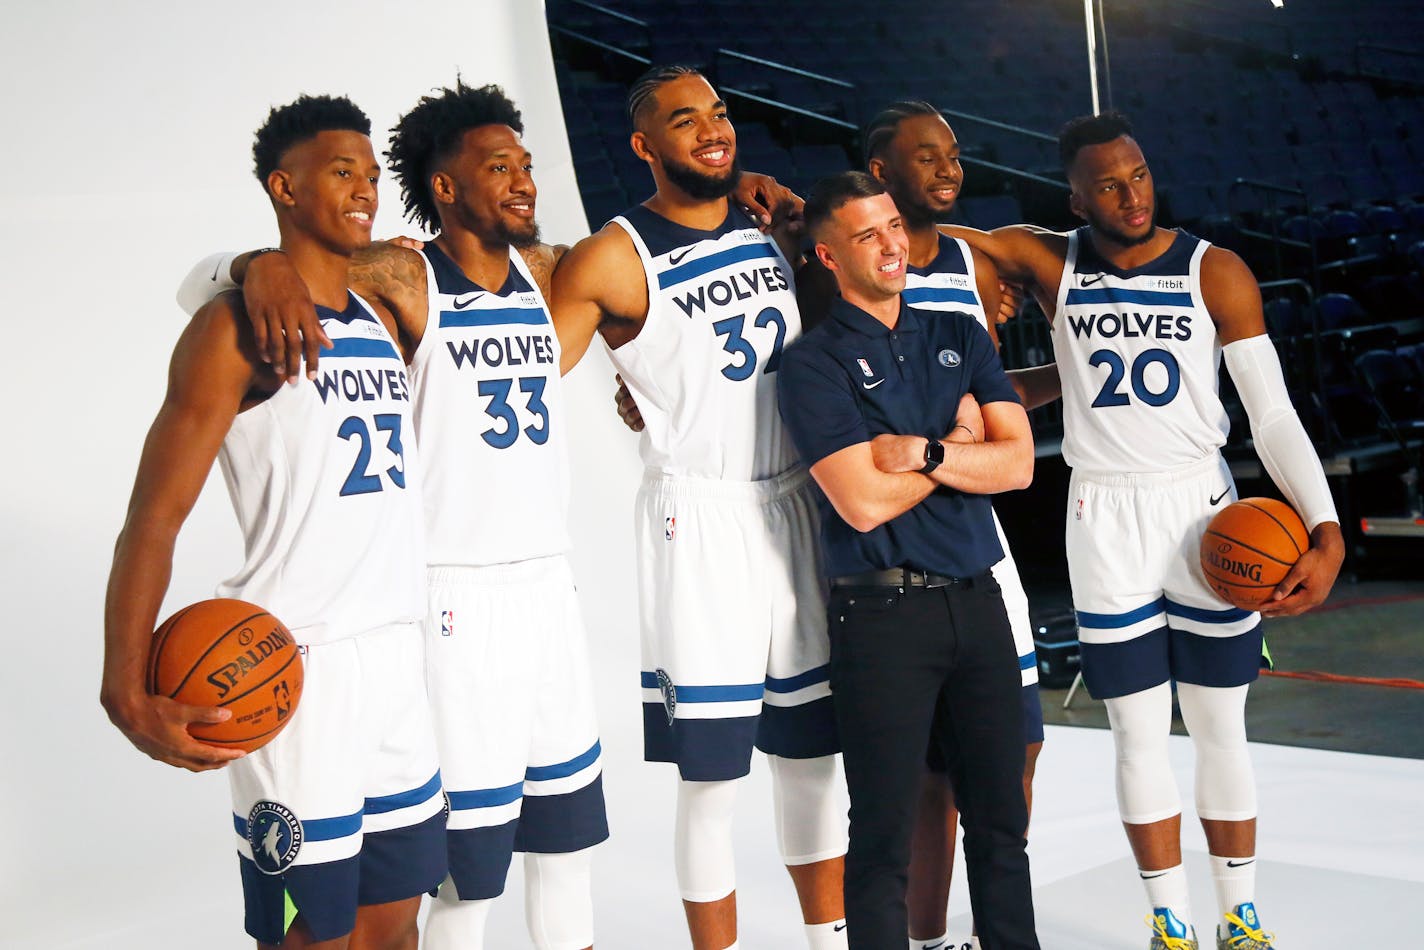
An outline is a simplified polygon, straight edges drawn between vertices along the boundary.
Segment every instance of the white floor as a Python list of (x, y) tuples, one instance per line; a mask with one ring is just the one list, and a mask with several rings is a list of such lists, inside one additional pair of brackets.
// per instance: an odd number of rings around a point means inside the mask
[[(1262, 745), (1254, 747), (1261, 801), (1259, 909), (1286, 950), (1403, 945), (1424, 895), (1424, 762)], [(134, 850), (115, 856), (122, 869), (105, 887), (82, 894), (57, 892), (16, 905), (13, 893), (0, 896), (0, 947), (173, 950), (249, 948), (242, 933), (236, 863), (226, 831), (218, 821), (191, 822), (138, 808), (127, 828), (114, 830), (115, 846), (133, 837)], [(1112, 801), (1110, 738), (1100, 730), (1051, 727), (1040, 764), (1031, 842), (1039, 932), (1044, 950), (1139, 950), (1146, 942), (1143, 901)], [(640, 762), (635, 742), (613, 743), (606, 770), (613, 836), (596, 859), (597, 943), (604, 948), (658, 948), (688, 946), (670, 865), (671, 775), (669, 769)], [(737, 832), (742, 948), (804, 947), (789, 881), (779, 866), (769, 816), (769, 779), (759, 761), (742, 794)], [(517, 863), (508, 892), (491, 918), (488, 947), (526, 948), (521, 906), (522, 885)], [(1214, 906), (1201, 831), (1189, 821), (1186, 842), (1193, 900), (1203, 932)], [(951, 901), (951, 935), (961, 939), (969, 932), (964, 888), (957, 886)], [(1190, 795), (1191, 750), (1186, 740), (1172, 740), (1181, 787)], [(227, 793), (219, 776), (202, 777), (204, 803), (220, 815)], [(76, 882), (87, 879), (94, 869), (76, 867)]]

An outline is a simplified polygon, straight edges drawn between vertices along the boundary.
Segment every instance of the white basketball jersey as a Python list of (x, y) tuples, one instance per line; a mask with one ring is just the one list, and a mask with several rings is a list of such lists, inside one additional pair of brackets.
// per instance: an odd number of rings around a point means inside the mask
[(221, 447), (220, 463), (245, 541), (246, 558), (241, 571), (218, 587), (218, 595), (250, 601), (264, 607), (296, 633), (298, 641), (311, 645), (342, 639), (389, 624), (422, 620), (425, 610), (423, 525), (415, 439), (405, 365), (383, 323), (352, 293), (343, 312), (317, 307), (320, 323), (334, 345), (321, 351), (317, 380), (282, 386), (264, 402), (238, 414)]
[(424, 479), (428, 557), (431, 565), (479, 566), (514, 562), (563, 553), (570, 548), (567, 526), (568, 484), (565, 413), (560, 370), (560, 351), (547, 306), (520, 254), (511, 247), (509, 275), (497, 292), (477, 286), (434, 244), (425, 249), (429, 306), (427, 327), (411, 365), (417, 429), (422, 443), (435, 447), (425, 460)]
[(777, 408), (775, 375), (783, 349), (802, 332), (789, 266), (774, 243), (741, 212), (731, 208), (722, 226), (709, 232), (683, 227), (639, 206), (612, 220), (629, 233), (643, 264), (649, 290), (648, 317), (635, 339), (611, 351), (611, 358), (638, 404), (645, 426), (641, 449), (645, 466), (663, 474), (745, 482), (772, 478), (792, 467), (798, 460)]
[(1086, 470), (1127, 473), (1166, 471), (1196, 462), (1217, 451), (1226, 442), (1228, 419), (1217, 392), (1220, 345), (1215, 325), (1203, 302), (1200, 287), (1201, 261), (1209, 243), (1181, 231), (1167, 251), (1156, 259), (1131, 271), (1119, 270), (1095, 252), (1086, 227), (1069, 234), (1067, 258), (1058, 294), (1052, 337), (1063, 390), (1064, 432), (1063, 455), (1070, 466)]
[(901, 296), (906, 304), (918, 310), (962, 312), (971, 315), (987, 330), (987, 316), (978, 294), (975, 269), (972, 254), (967, 244), (961, 240), (938, 232), (938, 251), (936, 257), (925, 267), (907, 266), (906, 286)]

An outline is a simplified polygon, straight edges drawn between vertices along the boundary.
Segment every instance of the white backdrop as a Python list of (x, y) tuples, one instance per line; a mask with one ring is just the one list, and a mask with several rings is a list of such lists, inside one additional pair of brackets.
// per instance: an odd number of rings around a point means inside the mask
[[(391, 123), (426, 91), (453, 81), (500, 82), (523, 109), (540, 191), (539, 216), (547, 239), (568, 243), (587, 233), (564, 135), (541, 4), (522, 0), (324, 3), (54, 0), (6, 6), (0, 40), (0, 85), (6, 146), (0, 159), (0, 272), (9, 291), (5, 333), (15, 346), (2, 382), (9, 458), (0, 468), (5, 658), (0, 664), (0, 744), (0, 947), (246, 947), (223, 775), (192, 776), (146, 760), (109, 725), (98, 705), (103, 590), (144, 433), (160, 402), (168, 354), (183, 322), (172, 293), (191, 263), (212, 250), (274, 244), (274, 218), (250, 169), (251, 135), (271, 107), (303, 93), (347, 93), (372, 116), (378, 153)], [(570, 379), (575, 425), (575, 561), (597, 661), (614, 834), (647, 847), (656, 867), (609, 846), (600, 862), (600, 906), (627, 899), (640, 926), (682, 929), (665, 840), (670, 821), (671, 772), (641, 764), (629, 507), (638, 475), (634, 440), (611, 413), (612, 371), (597, 348)], [(214, 476), (181, 536), (166, 611), (205, 596), (239, 564), (241, 545), (220, 478)], [(492, 946), (523, 946), (517, 873), (492, 925)], [(404, 232), (397, 188), (385, 181), (377, 234)], [(599, 915), (602, 933), (618, 930), (619, 913)], [(774, 853), (766, 828), (755, 829), (766, 855)]]

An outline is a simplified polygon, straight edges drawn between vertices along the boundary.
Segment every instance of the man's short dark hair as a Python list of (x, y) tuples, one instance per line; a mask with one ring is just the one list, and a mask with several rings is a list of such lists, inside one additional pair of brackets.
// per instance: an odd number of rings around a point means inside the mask
[(884, 108), (870, 121), (864, 133), (864, 157), (866, 162), (873, 158), (881, 157), (889, 143), (894, 137), (902, 120), (915, 116), (930, 115), (940, 116), (940, 112), (934, 105), (922, 100), (899, 100), (891, 103)]
[(663, 85), (687, 76), (697, 76), (705, 79), (702, 73), (691, 65), (654, 65), (635, 80), (629, 90), (626, 102), (628, 116), (631, 124), (636, 128), (640, 118), (652, 104), (654, 93)]
[(268, 176), (279, 167), (282, 157), (291, 147), (312, 138), (324, 131), (353, 131), (370, 136), (370, 122), (366, 114), (346, 97), (318, 96), (303, 95), (290, 104), (272, 108), (266, 120), (256, 133), (253, 147), (254, 173), (265, 189)]
[(834, 212), (852, 200), (886, 194), (886, 189), (877, 179), (863, 171), (854, 170), (839, 173), (823, 178), (816, 182), (805, 202), (803, 213), (807, 232), (815, 239), (821, 229)]
[(1131, 123), (1126, 114), (1116, 111), (1111, 111), (1096, 115), (1085, 115), (1074, 118), (1063, 126), (1058, 137), (1059, 152), (1062, 168), (1066, 174), (1080, 150), (1086, 147), (1104, 144), (1122, 136), (1130, 136), (1134, 133)]
[(398, 121), (392, 132), (389, 149), (386, 153), (393, 174), (400, 187), (406, 217), (431, 232), (439, 231), (438, 209), (430, 186), (430, 177), (437, 166), (458, 152), (463, 134), (471, 129), (489, 125), (506, 125), (521, 136), (524, 131), (520, 112), (499, 86), (492, 84), (477, 88), (466, 85), (457, 77), (456, 87), (438, 89), (438, 94), (425, 96)]

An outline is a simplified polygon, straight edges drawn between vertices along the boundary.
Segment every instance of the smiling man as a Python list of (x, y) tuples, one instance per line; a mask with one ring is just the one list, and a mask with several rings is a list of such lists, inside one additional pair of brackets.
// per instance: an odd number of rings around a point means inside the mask
[[(254, 144), (255, 170), (277, 215), (283, 256), (309, 293), (328, 338), (328, 383), (340, 374), (368, 375), (391, 381), (378, 393), (329, 385), (286, 386), (260, 357), (239, 295), (225, 294), (199, 309), (175, 346), (164, 402), (145, 443), (125, 526), (117, 543), (106, 606), (103, 704), (113, 721), (137, 747), (156, 759), (197, 771), (227, 765), (246, 910), (246, 929), (263, 947), (340, 949), (351, 946), (414, 950), (420, 895), (440, 882), (446, 868), (444, 805), (424, 681), (421, 498), (409, 392), (393, 319), (381, 306), (370, 307), (348, 290), (347, 273), (352, 254), (370, 243), (379, 174), (365, 114), (345, 98), (307, 97), (272, 111)], [(248, 548), (245, 564), (218, 594), (258, 603), (288, 624), (303, 653), (306, 686), (299, 711), (274, 741), (247, 756), (195, 741), (186, 724), (222, 721), (227, 711), (189, 707), (145, 692), (144, 673), (151, 633), (167, 584), (176, 536), (217, 456)]]
[(926, 747), (934, 734), (958, 795), (974, 917), (985, 947), (1035, 948), (1022, 778), (1024, 766), (1023, 714), (1016, 648), (993, 565), (1003, 557), (988, 495), (1027, 486), (1033, 473), (1033, 447), (1027, 417), (984, 328), (969, 314), (918, 312), (903, 296), (910, 248), (900, 212), (882, 184), (864, 172), (847, 172), (816, 183), (804, 210), (818, 260), (834, 275), (840, 292), (828, 319), (787, 350), (779, 378), (781, 412), (820, 489), (822, 554), (830, 586), (831, 681), (852, 808), (845, 886), (849, 946), (876, 950), (904, 944), (906, 932), (906, 869)]
[(781, 247), (728, 199), (739, 181), (736, 135), (724, 103), (704, 77), (687, 67), (656, 67), (637, 81), (629, 92), (630, 146), (649, 166), (657, 192), (570, 250), (554, 274), (553, 304), (567, 351), (600, 333), (643, 412), (645, 476), (635, 510), (642, 635), (645, 758), (677, 763), (680, 775), (674, 848), (678, 882), (695, 950), (722, 950), (737, 943), (732, 821), (737, 780), (748, 773), (753, 745), (766, 752), (775, 790), (779, 845), (799, 895), (808, 940), (815, 949), (844, 946), (841, 882), (844, 830), (836, 809), (836, 748), (828, 682), (823, 589), (816, 563), (815, 516), (810, 484), (776, 412), (776, 374), (784, 346), (801, 332), (787, 254), (796, 254), (792, 238)]

